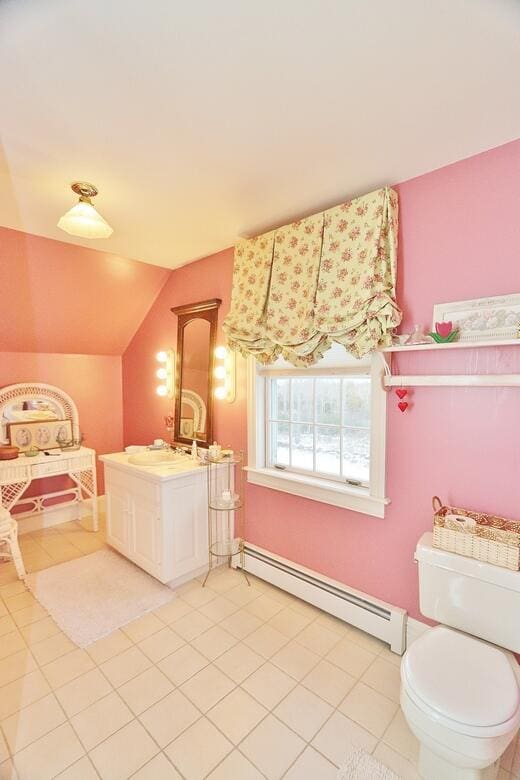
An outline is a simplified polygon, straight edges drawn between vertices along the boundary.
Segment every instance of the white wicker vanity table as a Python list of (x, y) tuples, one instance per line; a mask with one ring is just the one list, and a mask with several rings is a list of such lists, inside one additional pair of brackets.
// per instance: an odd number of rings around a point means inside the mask
[[(90, 448), (81, 447), (77, 449), (51, 449), (48, 456), (42, 452), (30, 458), (21, 452), (16, 459), (0, 461), (0, 505), (11, 512), (15, 506), (19, 510), (13, 515), (18, 519), (38, 515), (47, 510), (77, 505), (77, 519), (81, 518), (84, 501), (90, 501), (94, 532), (98, 530), (97, 484), (96, 473), (96, 451)], [(42, 383), (20, 383), (0, 388), (0, 442), (8, 442), (8, 427), (10, 422), (28, 422), (34, 420), (35, 409), (44, 402), (49, 418), (35, 417), (44, 420), (70, 421), (73, 439), (80, 439), (79, 417), (77, 408), (72, 398), (60, 388)], [(69, 477), (73, 484), (61, 489), (27, 497), (26, 492), (34, 480), (62, 475)], [(59, 498), (65, 499), (57, 502)]]
[[(0, 485), (1, 503), (4, 508), (10, 511), (16, 506), (21, 510), (14, 515), (17, 519), (40, 513), (51, 506), (63, 507), (73, 504), (78, 504), (78, 520), (81, 516), (81, 503), (87, 499), (91, 499), (93, 524), (93, 530), (98, 531), (97, 485), (96, 480), (95, 451), (82, 446), (79, 450), (68, 452), (53, 451), (52, 455), (47, 456), (43, 453), (31, 458), (21, 455), (15, 460), (0, 461)], [(37, 479), (65, 474), (73, 481), (74, 485), (64, 489), (35, 496), (24, 496), (30, 484)], [(56, 498), (70, 496), (69, 500), (65, 500), (56, 505)]]

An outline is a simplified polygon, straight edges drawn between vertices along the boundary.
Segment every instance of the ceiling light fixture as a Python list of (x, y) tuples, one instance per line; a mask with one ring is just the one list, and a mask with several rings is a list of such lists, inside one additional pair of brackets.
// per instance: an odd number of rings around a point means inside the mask
[(113, 232), (112, 228), (95, 209), (92, 204), (91, 199), (98, 194), (98, 190), (94, 185), (84, 182), (74, 182), (71, 186), (72, 191), (79, 195), (79, 202), (74, 206), (59, 219), (57, 226), (68, 234), (89, 239), (104, 238), (108, 238)]

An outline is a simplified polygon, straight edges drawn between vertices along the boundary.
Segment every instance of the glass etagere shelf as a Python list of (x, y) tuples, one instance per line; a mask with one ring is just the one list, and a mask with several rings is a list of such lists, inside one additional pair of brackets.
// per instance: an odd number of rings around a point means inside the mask
[(244, 454), (240, 452), (215, 458), (207, 458), (208, 518), (208, 553), (209, 561), (208, 572), (203, 584), (205, 584), (212, 570), (223, 558), (227, 558), (230, 568), (235, 555), (240, 557), (239, 564), (249, 585), (249, 581), (244, 567), (244, 545), (243, 538), (244, 516)]

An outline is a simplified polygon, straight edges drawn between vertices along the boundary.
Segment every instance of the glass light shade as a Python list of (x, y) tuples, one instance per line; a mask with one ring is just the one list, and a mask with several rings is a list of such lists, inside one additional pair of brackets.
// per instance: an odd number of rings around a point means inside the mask
[(215, 350), (215, 357), (218, 359), (225, 359), (227, 355), (227, 348), (224, 346), (217, 346)]
[(168, 358), (167, 352), (165, 351), (159, 351), (156, 355), (156, 360), (161, 363), (166, 363)]
[(167, 395), (167, 386), (165, 385), (159, 385), (156, 389), (157, 395), (163, 397)]
[(80, 201), (61, 217), (57, 224), (60, 229), (71, 235), (92, 239), (99, 238), (108, 238), (113, 232), (112, 228), (95, 209), (92, 204), (85, 201)]
[(156, 375), (159, 379), (163, 380), (167, 378), (167, 372), (166, 368), (162, 367), (157, 370)]
[(217, 379), (225, 379), (226, 377), (226, 370), (225, 366), (217, 366), (214, 371), (214, 374)]
[(225, 386), (217, 386), (215, 389), (214, 393), (216, 398), (221, 399), (225, 399), (227, 394), (227, 391)]

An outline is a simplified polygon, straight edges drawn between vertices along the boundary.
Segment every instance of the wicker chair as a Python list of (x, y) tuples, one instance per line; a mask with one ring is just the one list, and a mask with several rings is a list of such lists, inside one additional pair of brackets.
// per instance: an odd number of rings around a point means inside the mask
[(12, 559), (16, 569), (19, 578), (24, 579), (26, 574), (20, 549), (18, 542), (18, 528), (17, 523), (6, 509), (0, 507), (0, 558), (5, 558)]

